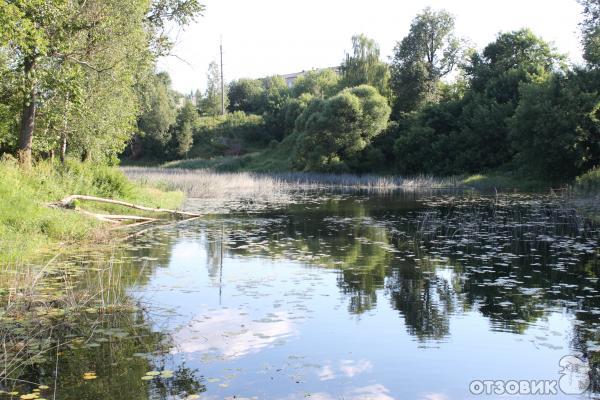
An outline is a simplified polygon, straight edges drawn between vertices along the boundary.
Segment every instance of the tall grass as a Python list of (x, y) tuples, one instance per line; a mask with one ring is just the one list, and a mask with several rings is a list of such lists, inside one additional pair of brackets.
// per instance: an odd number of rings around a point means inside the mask
[(156, 207), (175, 208), (183, 201), (183, 193), (162, 193), (159, 189), (133, 184), (118, 168), (70, 162), (63, 166), (47, 162), (42, 162), (27, 170), (20, 168), (13, 160), (0, 161), (0, 263), (18, 260), (43, 251), (60, 243), (72, 243), (94, 238), (105, 237), (107, 233), (102, 224), (90, 218), (68, 210), (52, 209), (47, 204), (59, 200), (71, 194), (84, 194), (121, 199)]
[(331, 174), (297, 172), (291, 173), (216, 172), (209, 169), (173, 169), (157, 167), (152, 168), (140, 167), (123, 167), (125, 174), (135, 181), (164, 185), (170, 189), (183, 190), (189, 197), (204, 198), (239, 196), (258, 196), (277, 195), (296, 191), (326, 189), (394, 190), (399, 189), (410, 190), (455, 187), (461, 182), (453, 178), (442, 179), (424, 176), (413, 178), (406, 178), (395, 176), (388, 176), (341, 174), (337, 175)]

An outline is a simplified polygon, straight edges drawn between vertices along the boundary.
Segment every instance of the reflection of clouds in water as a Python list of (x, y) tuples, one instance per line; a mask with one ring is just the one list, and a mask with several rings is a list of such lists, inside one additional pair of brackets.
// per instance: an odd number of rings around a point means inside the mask
[(364, 360), (355, 361), (351, 360), (342, 360), (340, 364), (340, 369), (346, 376), (351, 378), (358, 374), (372, 370), (372, 365), (370, 361)]
[(260, 350), (271, 345), (279, 339), (289, 336), (293, 331), (292, 323), (286, 313), (282, 312), (270, 314), (268, 318), (256, 321), (251, 320), (247, 315), (242, 315), (233, 310), (221, 310), (206, 314), (192, 321), (187, 325), (180, 328), (173, 334), (174, 346), (172, 353), (184, 353), (205, 352), (209, 351), (218, 352), (220, 356), (226, 359), (234, 359)]
[(318, 373), (319, 378), (321, 381), (332, 380), (330, 379), (335, 379), (336, 375), (331, 366), (324, 366)]
[(383, 384), (374, 384), (349, 390), (341, 394), (332, 395), (327, 393), (315, 393), (311, 394), (310, 399), (315, 400), (333, 400), (342, 398), (346, 400), (394, 400), (394, 398), (389, 395), (389, 391)]
[[(362, 359), (357, 361), (353, 360), (341, 360), (339, 364), (339, 372), (347, 377), (351, 378), (364, 372), (369, 372), (372, 370), (373, 366), (371, 362), (367, 360)], [(334, 379), (336, 378), (335, 368), (331, 365), (326, 365), (317, 373), (320, 380), (323, 381)]]
[(427, 393), (429, 394), (425, 394), (422, 398), (424, 400), (447, 400), (448, 398), (445, 394), (439, 393)]

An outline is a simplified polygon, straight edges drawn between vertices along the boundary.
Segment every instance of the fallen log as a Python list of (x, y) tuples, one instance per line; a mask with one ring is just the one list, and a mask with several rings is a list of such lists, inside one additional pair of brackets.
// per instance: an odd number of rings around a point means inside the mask
[[(166, 213), (181, 216), (188, 218), (201, 216), (200, 214), (185, 212), (176, 210), (147, 207), (123, 201), (98, 197), (85, 195), (70, 195), (56, 203), (59, 206), (67, 208), (72, 206), (75, 200), (80, 200), (87, 201), (104, 203), (118, 205), (143, 211), (162, 213)], [(100, 215), (104, 218), (108, 218), (108, 215)]]

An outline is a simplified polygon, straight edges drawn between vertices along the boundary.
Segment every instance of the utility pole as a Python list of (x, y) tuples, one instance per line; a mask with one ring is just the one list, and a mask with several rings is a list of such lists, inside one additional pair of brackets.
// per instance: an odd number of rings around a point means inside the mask
[(223, 116), (225, 113), (224, 89), (223, 68), (223, 52), (222, 39), (221, 37), (220, 48), (220, 64), (221, 84), (221, 112)]

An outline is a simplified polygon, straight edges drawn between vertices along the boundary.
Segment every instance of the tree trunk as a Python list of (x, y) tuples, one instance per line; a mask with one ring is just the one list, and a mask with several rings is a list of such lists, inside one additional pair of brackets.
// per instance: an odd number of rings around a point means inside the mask
[(66, 131), (62, 131), (64, 132), (61, 132), (60, 154), (60, 159), (61, 165), (65, 163), (66, 156), (67, 142), (67, 135)]
[(81, 155), (81, 162), (85, 162), (89, 160), (91, 156), (90, 151), (88, 149), (84, 148)]
[(69, 93), (67, 93), (66, 98), (65, 108), (65, 112), (63, 118), (63, 129), (60, 136), (60, 160), (61, 164), (65, 164), (67, 145), (67, 141), (68, 119), (68, 115), (70, 110)]
[[(36, 99), (37, 95), (34, 81), (32, 82), (29, 94), (25, 99), (23, 105), (19, 140), (18, 155), (19, 160), (22, 165), (27, 166), (31, 166), (32, 151), (33, 135), (35, 126), (36, 106)], [(25, 59), (24, 72), (26, 79), (32, 79), (30, 76), (34, 68), (35, 64), (34, 58)]]

